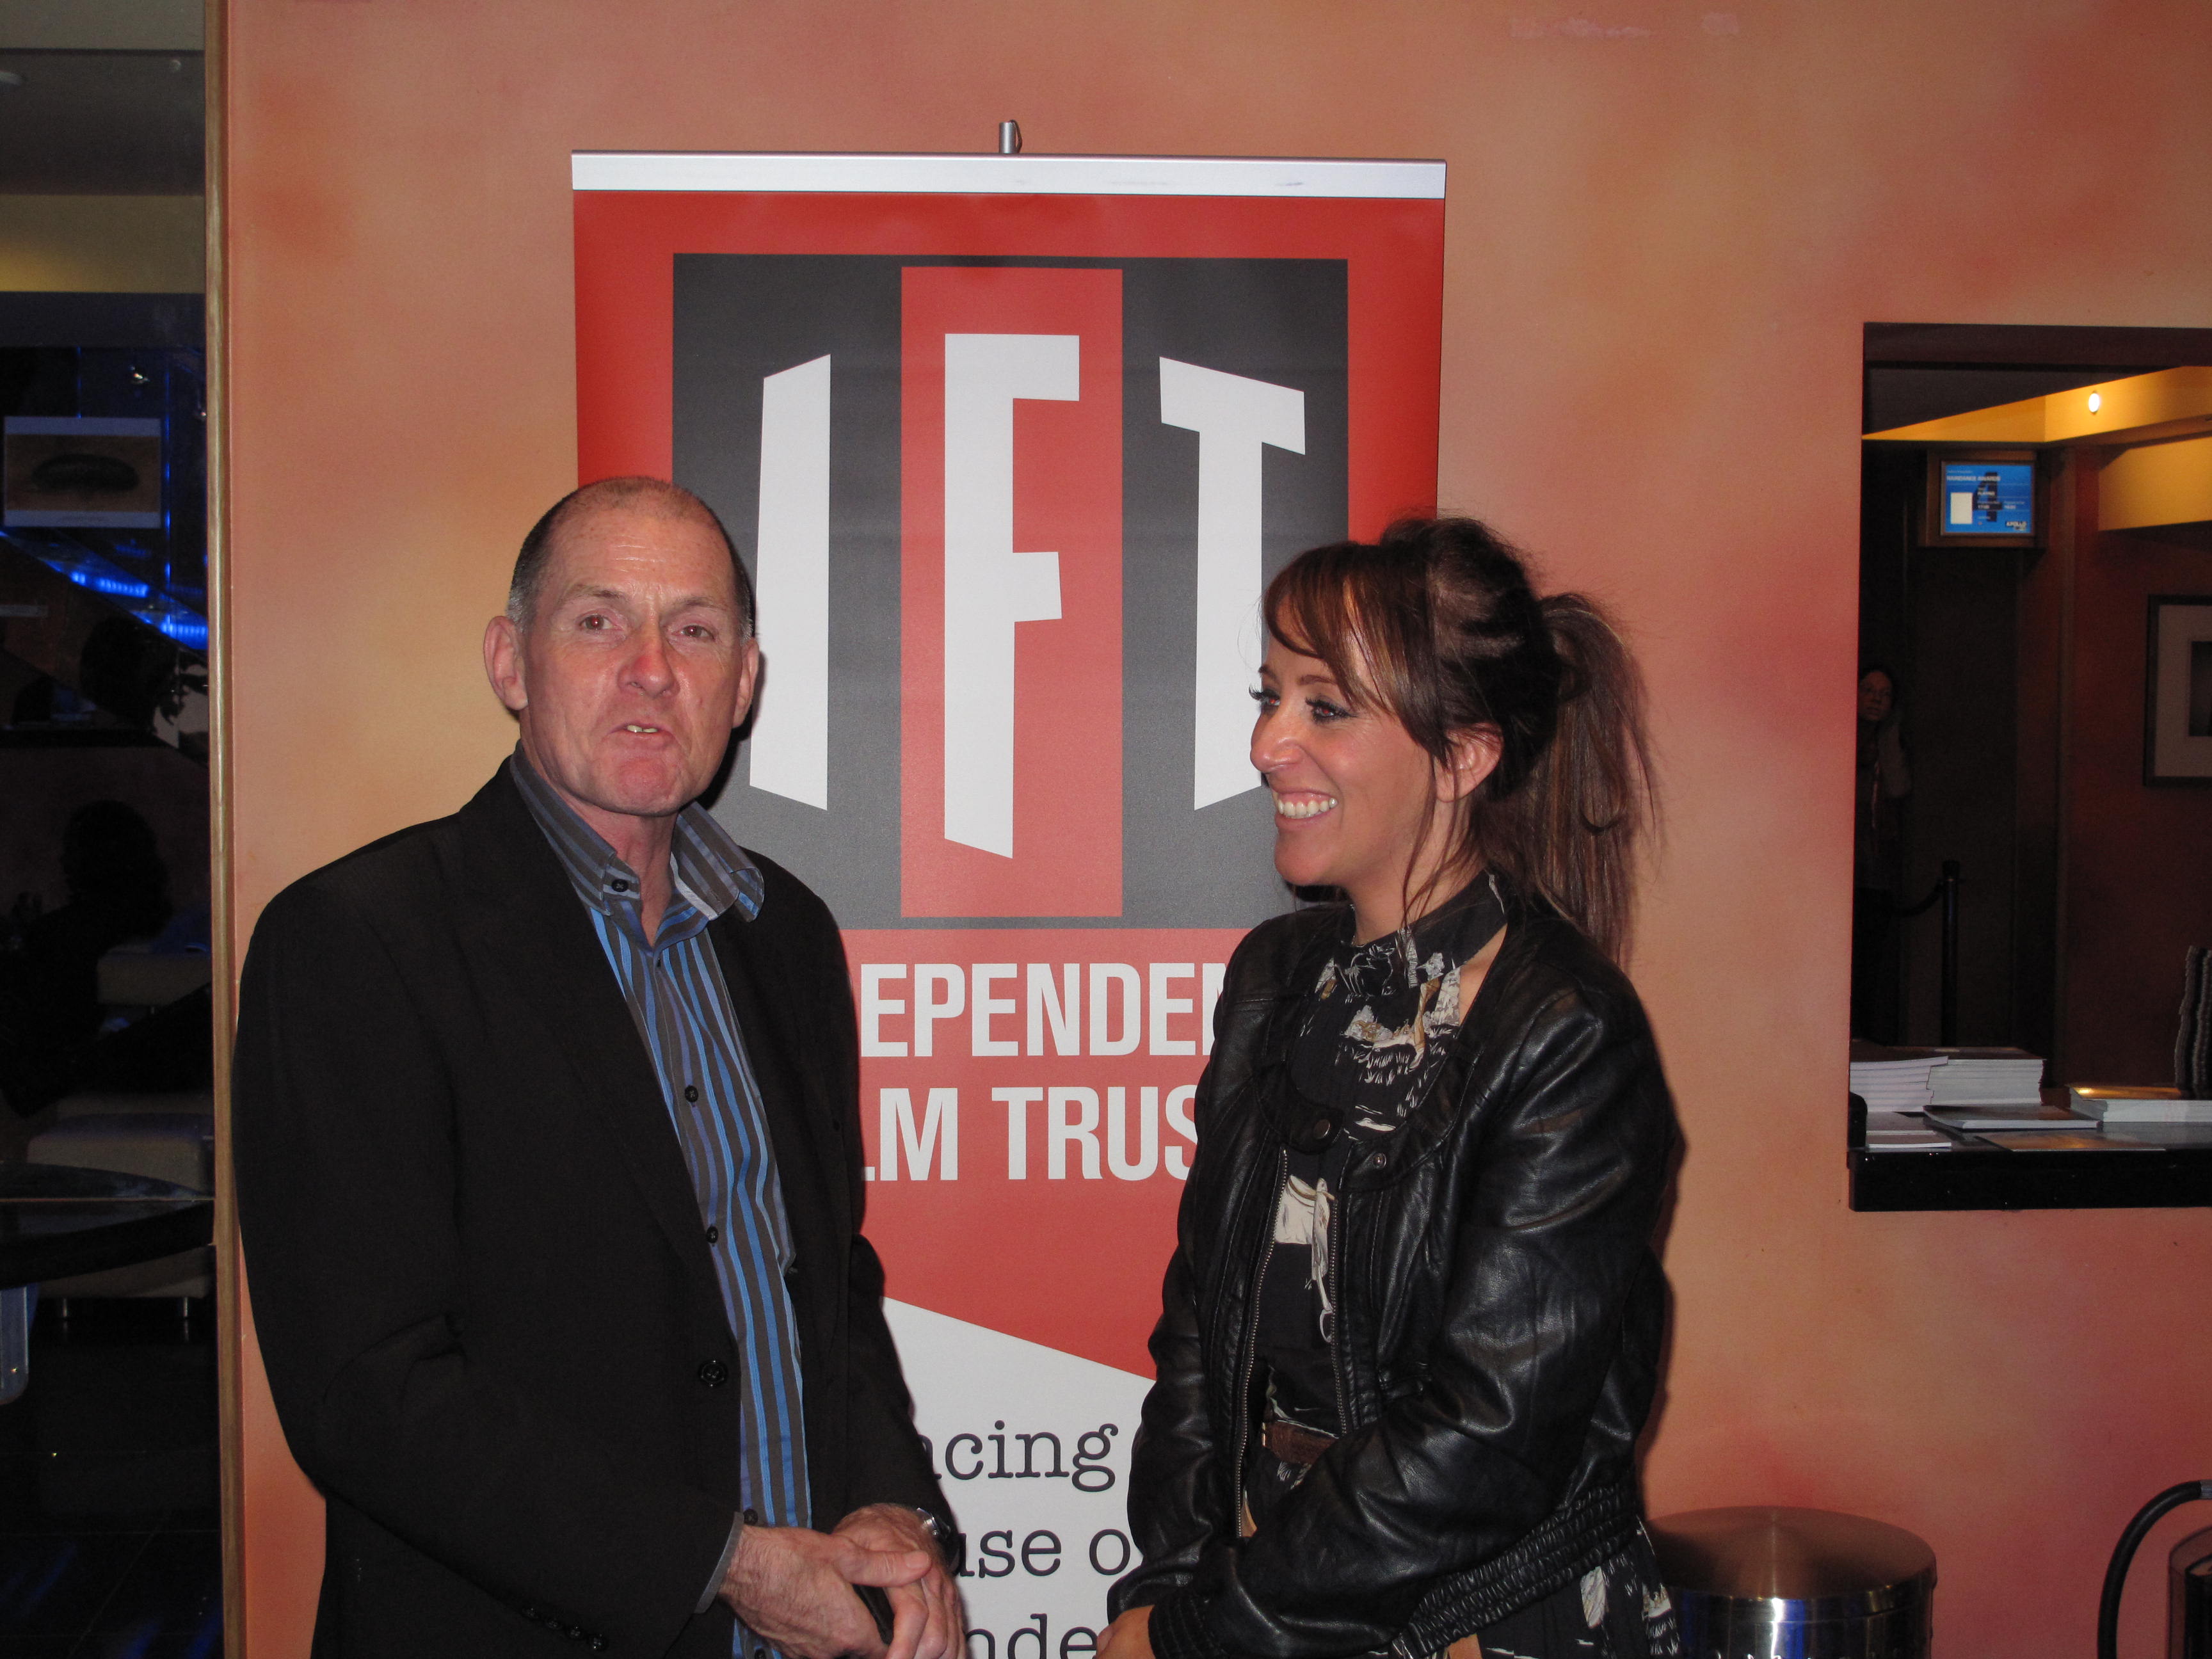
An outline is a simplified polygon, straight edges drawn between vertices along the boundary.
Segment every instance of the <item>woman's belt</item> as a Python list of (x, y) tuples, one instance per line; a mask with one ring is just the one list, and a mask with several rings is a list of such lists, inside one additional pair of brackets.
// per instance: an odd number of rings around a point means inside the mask
[(1313, 1466), (1334, 1442), (1334, 1437), (1281, 1419), (1269, 1419), (1262, 1424), (1262, 1443), (1270, 1454), (1285, 1464), (1304, 1468)]

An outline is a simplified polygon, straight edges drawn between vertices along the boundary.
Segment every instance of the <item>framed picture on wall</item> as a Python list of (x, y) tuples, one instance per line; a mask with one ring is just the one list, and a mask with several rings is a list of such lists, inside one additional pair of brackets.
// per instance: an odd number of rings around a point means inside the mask
[(9, 416), (0, 439), (0, 499), (7, 527), (157, 529), (162, 528), (162, 426), (159, 419), (135, 418)]
[(2212, 786), (2212, 594), (2153, 596), (2148, 599), (2145, 780), (2148, 785)]

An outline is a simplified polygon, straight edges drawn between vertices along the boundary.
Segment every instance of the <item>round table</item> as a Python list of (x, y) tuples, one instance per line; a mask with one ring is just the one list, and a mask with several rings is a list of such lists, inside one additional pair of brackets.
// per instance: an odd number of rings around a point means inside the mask
[(27, 1383), (30, 1287), (42, 1282), (153, 1260), (207, 1244), (212, 1237), (213, 1202), (208, 1194), (158, 1179), (64, 1165), (0, 1163), (0, 1404), (15, 1399)]

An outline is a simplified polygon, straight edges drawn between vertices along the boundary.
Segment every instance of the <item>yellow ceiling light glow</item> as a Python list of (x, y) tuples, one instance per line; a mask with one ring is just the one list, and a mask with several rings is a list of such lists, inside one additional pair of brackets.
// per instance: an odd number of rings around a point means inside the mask
[(2202, 434), (2212, 425), (2212, 363), (2176, 368), (2116, 379), (2100, 384), (1863, 434), (1875, 441), (2046, 445), (2089, 441), (2101, 446)]

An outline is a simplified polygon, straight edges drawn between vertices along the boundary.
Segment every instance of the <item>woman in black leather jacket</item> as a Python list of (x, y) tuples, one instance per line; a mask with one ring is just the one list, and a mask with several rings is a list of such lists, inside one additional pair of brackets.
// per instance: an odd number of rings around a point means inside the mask
[(1652, 796), (1633, 663), (1597, 610), (1572, 594), (1538, 600), (1513, 552), (1478, 523), (1449, 520), (1400, 522), (1375, 545), (1346, 543), (1308, 552), (1271, 583), (1253, 760), (1276, 800), (1276, 868), (1292, 886), (1342, 895), (1255, 928), (1230, 963), (1197, 1109), (1198, 1141), (1152, 1348), (1158, 1375), (1133, 1449), (1129, 1511), (1142, 1565), (1115, 1585), (1103, 1659), (1328, 1659), (1357, 1654), (1575, 1656), (1676, 1652), (1676, 1623), (1642, 1529), (1634, 1450), (1656, 1386), (1666, 1291), (1650, 1243), (1676, 1139), (1670, 1100), (1640, 1002), (1618, 967)]

